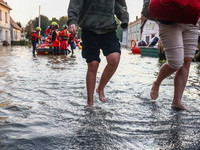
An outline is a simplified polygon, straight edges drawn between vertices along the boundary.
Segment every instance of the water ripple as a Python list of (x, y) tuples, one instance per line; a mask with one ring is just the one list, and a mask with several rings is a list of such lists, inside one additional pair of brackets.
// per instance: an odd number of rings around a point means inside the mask
[[(185, 111), (178, 111), (171, 108), (171, 104), (173, 97), (173, 75), (165, 80), (162, 84), (160, 88), (159, 98), (155, 101), (151, 100), (149, 94), (152, 84), (155, 79), (162, 64), (158, 62), (157, 58), (142, 57), (139, 55), (132, 55), (130, 50), (123, 49), (120, 65), (114, 76), (105, 88), (105, 93), (109, 100), (105, 104), (98, 100), (98, 95), (94, 93), (94, 101), (95, 107), (92, 109), (85, 108), (87, 99), (85, 83), (85, 78), (87, 67), (85, 60), (81, 56), (81, 51), (76, 50), (74, 56), (38, 56), (32, 57), (30, 47), (3, 47), (0, 51), (0, 124), (0, 150), (41, 150), (90, 150), (94, 149), (103, 150), (161, 150), (199, 150), (200, 128), (200, 103), (199, 101), (200, 81), (199, 63), (192, 63), (190, 75), (187, 84), (182, 100), (184, 104), (192, 107), (193, 111), (189, 112)], [(97, 75), (97, 85), (106, 62), (105, 57), (103, 57)]]

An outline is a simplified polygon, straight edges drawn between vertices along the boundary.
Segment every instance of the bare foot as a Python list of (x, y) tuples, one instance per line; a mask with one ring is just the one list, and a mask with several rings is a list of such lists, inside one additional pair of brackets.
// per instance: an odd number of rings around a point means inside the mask
[(87, 109), (93, 109), (93, 105), (88, 105), (83, 108)]
[(104, 92), (103, 90), (99, 90), (99, 88), (97, 88), (96, 91), (99, 95), (99, 100), (103, 102), (106, 102), (107, 98), (105, 97)]
[(177, 108), (183, 110), (193, 111), (192, 110), (192, 109), (187, 107), (180, 103), (181, 104), (172, 103), (172, 107)]
[(154, 82), (150, 93), (150, 97), (154, 100), (156, 100), (158, 98), (159, 94), (158, 95), (159, 90), (159, 86), (156, 85), (156, 82)]

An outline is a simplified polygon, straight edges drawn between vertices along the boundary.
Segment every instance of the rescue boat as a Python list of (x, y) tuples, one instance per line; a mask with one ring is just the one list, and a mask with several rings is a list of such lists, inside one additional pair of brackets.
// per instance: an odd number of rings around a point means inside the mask
[(43, 55), (54, 54), (54, 50), (50, 43), (49, 43), (43, 42), (45, 43), (40, 44), (36, 49), (37, 54), (39, 55)]

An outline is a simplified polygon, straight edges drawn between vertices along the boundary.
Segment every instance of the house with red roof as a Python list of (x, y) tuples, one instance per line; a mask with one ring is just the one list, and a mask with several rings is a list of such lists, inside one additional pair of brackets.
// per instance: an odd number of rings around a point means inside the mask
[(22, 30), (12, 18), (13, 17), (10, 17), (11, 31), (10, 29), (11, 35), (11, 41), (20, 41), (21, 39), (21, 34)]

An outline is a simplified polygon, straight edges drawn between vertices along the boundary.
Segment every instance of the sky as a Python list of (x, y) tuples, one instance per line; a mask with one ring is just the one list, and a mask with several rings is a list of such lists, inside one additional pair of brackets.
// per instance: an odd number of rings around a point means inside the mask
[[(69, 1), (70, 0), (3, 0), (8, 3), (8, 5), (12, 8), (11, 13), (10, 13), (15, 22), (20, 22), (24, 27), (28, 22), (28, 21), (32, 19), (32, 20), (39, 16), (39, 5), (40, 7), (40, 14), (46, 16), (51, 20), (54, 17), (58, 19), (63, 16), (67, 16), (67, 12)], [(138, 16), (140, 17), (143, 1), (141, 0), (126, 0), (127, 5), (129, 14), (130, 16), (130, 22), (132, 22), (136, 20), (136, 16)]]

